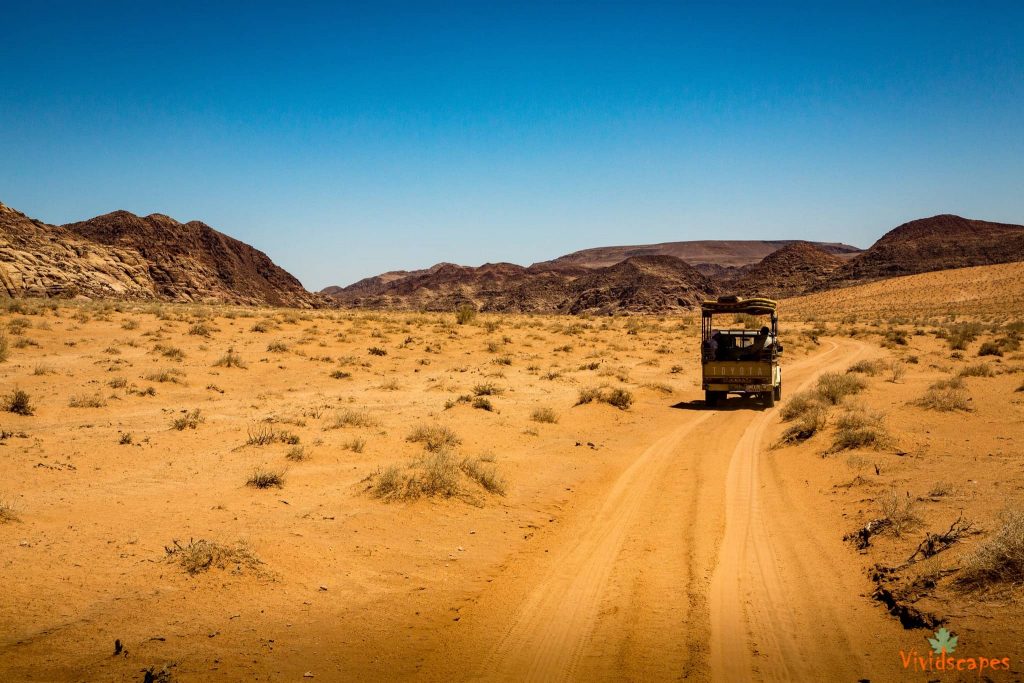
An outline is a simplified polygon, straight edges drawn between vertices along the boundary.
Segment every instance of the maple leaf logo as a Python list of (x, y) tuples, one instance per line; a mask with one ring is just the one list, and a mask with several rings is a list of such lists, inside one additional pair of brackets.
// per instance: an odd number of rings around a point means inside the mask
[(958, 636), (952, 634), (944, 627), (935, 632), (935, 638), (926, 638), (937, 655), (952, 654), (956, 649), (958, 642)]

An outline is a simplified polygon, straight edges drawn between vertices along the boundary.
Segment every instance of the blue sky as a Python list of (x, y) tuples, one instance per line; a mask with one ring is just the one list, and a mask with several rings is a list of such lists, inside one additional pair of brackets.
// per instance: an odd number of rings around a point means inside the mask
[(0, 200), (47, 222), (64, 223), (119, 209), (200, 220), (258, 247), (314, 290), (391, 269), (423, 267), (444, 260), (474, 265), (501, 260), (526, 264), (590, 246), (717, 238), (799, 238), (865, 245), (905, 220), (944, 212), (1024, 224), (1024, 5), (1017, 3), (884, 2), (817, 3), (388, 3), (43, 3), (4, 3), (5, 37), (0, 46)]

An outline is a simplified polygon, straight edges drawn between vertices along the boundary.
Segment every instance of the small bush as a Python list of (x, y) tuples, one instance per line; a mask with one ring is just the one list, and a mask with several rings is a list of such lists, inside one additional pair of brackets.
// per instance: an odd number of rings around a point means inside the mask
[(849, 374), (842, 374), (829, 372), (821, 375), (818, 380), (815, 390), (818, 396), (829, 404), (838, 405), (845, 397), (859, 393), (866, 387), (865, 381), (859, 377)]
[(365, 450), (366, 440), (359, 437), (354, 437), (354, 438), (343, 444), (342, 449), (357, 453), (361, 453)]
[(958, 377), (991, 377), (995, 374), (991, 366), (987, 363), (982, 362), (962, 368), (958, 373)]
[(288, 450), (285, 456), (287, 460), (295, 462), (305, 461), (308, 457), (303, 446), (299, 445), (300, 446), (294, 446)]
[(438, 425), (422, 425), (417, 427), (407, 436), (406, 440), (415, 443), (421, 443), (428, 451), (437, 452), (457, 446), (461, 443), (461, 439), (450, 429), (446, 427)]
[(930, 386), (924, 396), (913, 403), (917, 406), (942, 412), (963, 411), (971, 411), (970, 397), (966, 390), (965, 385), (961, 377), (957, 376), (949, 379), (939, 381)]
[(477, 317), (477, 312), (471, 304), (465, 303), (459, 306), (456, 311), (456, 323), (462, 325), (472, 322)]
[(255, 488), (263, 489), (272, 488), (281, 488), (284, 482), (282, 473), (278, 472), (261, 469), (256, 469), (250, 476), (246, 482), (246, 485)]
[(71, 397), (68, 402), (69, 407), (78, 408), (97, 408), (106, 406), (106, 402), (103, 397), (98, 394), (94, 394), (92, 395), (76, 395)]
[(5, 397), (3, 405), (5, 411), (25, 416), (31, 416), (34, 412), (34, 407), (31, 402), (29, 394), (20, 388), (15, 388), (9, 396)]
[(233, 367), (243, 369), (247, 367), (246, 363), (242, 359), (240, 355), (234, 352), (233, 348), (229, 348), (225, 354), (214, 363), (214, 366), (219, 367), (225, 367), (229, 368)]
[(473, 399), (472, 403), (472, 407), (477, 409), (481, 409), (490, 412), (494, 411), (494, 406), (488, 398), (480, 396)]
[(192, 541), (185, 545), (181, 545), (178, 541), (174, 541), (172, 547), (165, 547), (168, 561), (176, 562), (187, 574), (194, 575), (206, 571), (212, 568), (226, 569), (229, 565), (235, 565), (235, 570), (239, 571), (244, 568), (254, 569), (261, 563), (246, 546), (240, 544), (233, 548), (201, 539)]
[(184, 374), (182, 371), (175, 369), (166, 369), (144, 375), (144, 379), (148, 381), (163, 383), (172, 383), (181, 384)]
[(133, 437), (131, 433), (124, 432), (120, 434), (118, 443), (121, 445), (131, 445), (133, 442)]
[(378, 421), (374, 418), (366, 413), (349, 409), (345, 409), (335, 414), (331, 422), (326, 428), (331, 429), (337, 429), (347, 427), (372, 427), (377, 425)]
[(196, 409), (188, 411), (183, 415), (171, 420), (171, 427), (176, 430), (181, 431), (187, 429), (197, 429), (198, 425), (205, 421), (200, 409)]
[(908, 493), (902, 496), (893, 488), (882, 496), (879, 502), (880, 511), (883, 519), (888, 520), (894, 533), (898, 536), (910, 529), (919, 521), (916, 511), (916, 499)]
[(0, 500), (0, 524), (4, 524), (14, 522), (19, 520), (17, 513), (12, 504), (5, 501)]
[(329, 376), (334, 379), (346, 379), (351, 377), (352, 373), (339, 369), (334, 371)]
[(622, 410), (627, 410), (631, 405), (633, 401), (633, 396), (629, 391), (619, 388), (612, 389), (607, 391), (601, 388), (585, 388), (579, 391), (577, 405), (581, 405), (593, 402), (603, 402), (616, 407)]
[(533, 410), (531, 414), (530, 419), (535, 422), (553, 424), (558, 422), (558, 416), (553, 409), (546, 407), (541, 407)]
[(811, 438), (826, 426), (828, 415), (828, 408), (819, 402), (811, 401), (798, 413), (793, 413), (789, 420), (789, 425), (780, 438), (780, 443), (785, 444), (799, 443)]
[(188, 331), (188, 334), (196, 336), (207, 337), (207, 338), (211, 336), (212, 330), (208, 326), (203, 323), (196, 323), (191, 325)]
[(1020, 585), (1024, 580), (1024, 512), (1017, 510), (1009, 510), (1003, 514), (1000, 527), (990, 539), (984, 543), (971, 555), (967, 558), (963, 571), (957, 579), (958, 585), (970, 589), (980, 589), (995, 584)]
[(874, 376), (880, 373), (884, 367), (884, 363), (879, 359), (862, 360), (855, 363), (847, 369), (847, 373), (854, 373), (865, 374), (870, 376)]
[(267, 349), (268, 352), (279, 353), (287, 352), (289, 348), (286, 343), (280, 341), (276, 341), (268, 344)]
[(836, 430), (833, 443), (830, 451), (835, 452), (857, 448), (884, 448), (890, 443), (890, 438), (883, 424), (884, 417), (882, 413), (870, 412), (864, 409), (846, 410), (836, 421)]
[(979, 347), (978, 356), (994, 356), (999, 357), (1003, 356), (1003, 352), (1001, 346), (997, 343), (993, 341), (986, 341)]
[(490, 382), (478, 384), (473, 387), (473, 392), (474, 396), (495, 396), (504, 394), (504, 389)]
[(480, 458), (464, 458), (460, 464), (460, 469), (469, 477), (489, 492), (504, 496), (506, 492), (506, 483), (499, 475), (495, 467), (491, 464), (485, 463)]
[(800, 417), (807, 412), (822, 405), (817, 394), (805, 391), (795, 394), (785, 402), (780, 411), (780, 416), (783, 421), (791, 421)]
[(375, 356), (386, 356), (388, 352), (384, 349), (379, 347), (372, 347), (368, 349), (368, 354)]

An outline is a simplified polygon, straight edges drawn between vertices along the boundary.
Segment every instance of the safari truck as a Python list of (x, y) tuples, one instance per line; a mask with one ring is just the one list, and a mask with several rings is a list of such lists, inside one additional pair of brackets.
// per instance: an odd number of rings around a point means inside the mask
[[(764, 298), (744, 298), (736, 296), (723, 296), (715, 300), (703, 301), (701, 308), (702, 317), (701, 340), (702, 386), (705, 393), (705, 403), (709, 406), (718, 406), (730, 394), (752, 395), (761, 399), (769, 407), (782, 397), (782, 376), (779, 358), (783, 349), (778, 340), (777, 302)], [(760, 317), (765, 324), (756, 329), (749, 329)]]

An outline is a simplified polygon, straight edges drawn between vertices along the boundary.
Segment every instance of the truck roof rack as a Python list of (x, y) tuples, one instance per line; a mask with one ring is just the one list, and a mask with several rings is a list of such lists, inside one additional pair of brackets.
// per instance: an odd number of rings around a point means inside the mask
[(710, 315), (716, 313), (745, 313), (755, 315), (771, 315), (775, 313), (777, 308), (777, 302), (770, 299), (757, 297), (745, 298), (738, 296), (722, 296), (715, 300), (707, 300), (701, 303), (702, 315)]

